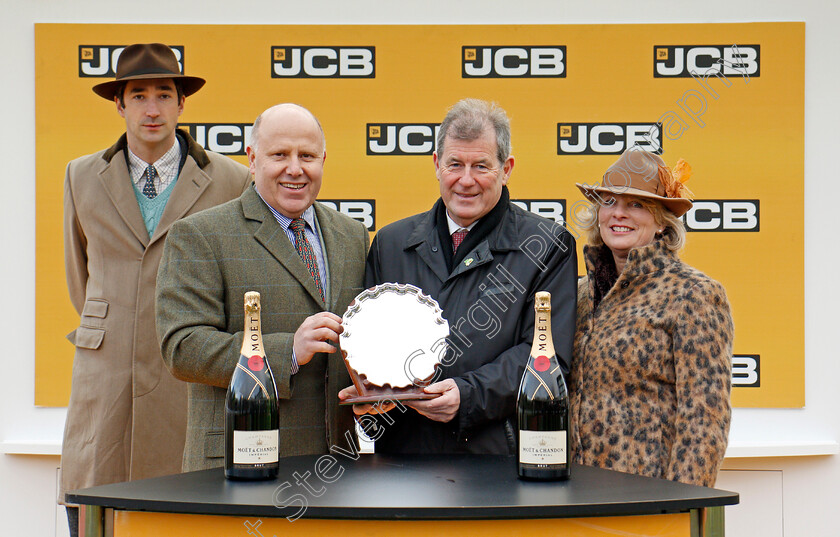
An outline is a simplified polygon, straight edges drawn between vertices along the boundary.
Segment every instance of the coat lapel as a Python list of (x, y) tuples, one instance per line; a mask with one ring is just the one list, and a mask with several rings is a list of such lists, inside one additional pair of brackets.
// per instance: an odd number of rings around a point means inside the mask
[(471, 251), (464, 258), (458, 265), (454, 267), (448, 279), (454, 278), (460, 275), (473, 270), (492, 261), (493, 257), (487, 239), (480, 243)]
[(493, 252), (503, 252), (517, 250), (521, 250), (521, 246), (525, 241), (527, 237), (520, 237), (520, 228), (517, 224), (517, 217), (514, 211), (507, 209), (498, 225), (480, 242), (462, 258), (458, 265), (454, 266), (452, 272), (449, 276), (450, 279), (471, 271), (490, 262), (494, 259)]
[(268, 208), (253, 188), (249, 188), (242, 196), (242, 202), (244, 215), (247, 219), (260, 222), (254, 234), (255, 239), (262, 244), (271, 255), (279, 261), (292, 277), (296, 279), (311, 297), (319, 304), (324, 305), (319, 292), (311, 275), (289, 239)]
[(212, 178), (203, 170), (210, 162), (205, 151), (183, 130), (178, 129), (176, 133), (182, 150), (187, 152), (184, 162), (160, 220), (154, 232), (151, 242), (161, 239), (168, 231), (175, 221), (187, 215), (207, 188), (212, 184)]
[(440, 251), (441, 247), (451, 247), (451, 245), (442, 246), (434, 225), (434, 212), (434, 208), (427, 213), (425, 219), (416, 228), (412, 234), (406, 239), (405, 248), (406, 250), (414, 248), (420, 258), (440, 281), (444, 282), (449, 276), (444, 257)]
[(175, 221), (184, 217), (197, 201), (201, 195), (209, 186), (212, 180), (196, 163), (194, 159), (188, 156), (174, 186), (173, 190), (159, 221), (150, 242), (154, 242), (164, 236)]
[(314, 206), (317, 220), (321, 232), (322, 244), (329, 269), (329, 311), (335, 311), (346, 272), (343, 268), (347, 262), (346, 249), (349, 239), (343, 228), (339, 228), (334, 215), (327, 211), (323, 206), (316, 202)]
[(105, 191), (120, 215), (136, 238), (146, 247), (150, 241), (136, 197), (124, 156), (119, 152), (108, 161), (104, 162), (104, 167), (99, 174), (99, 179)]

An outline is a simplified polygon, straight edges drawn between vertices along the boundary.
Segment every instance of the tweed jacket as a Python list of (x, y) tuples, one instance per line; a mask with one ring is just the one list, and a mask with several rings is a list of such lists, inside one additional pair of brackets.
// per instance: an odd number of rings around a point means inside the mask
[(725, 291), (719, 283), (682, 262), (657, 239), (652, 244), (631, 250), (622, 273), (593, 311), (593, 275), (603, 247), (584, 247), (587, 275), (580, 280), (574, 360), (571, 376), (571, 445), (574, 462), (704, 486), (713, 486), (727, 445), (730, 416), (730, 395), (733, 322)]
[(345, 431), (355, 435), (351, 408), (338, 406), (337, 392), (351, 383), (341, 356), (336, 352), (327, 355), (326, 416), (309, 415), (310, 408), (295, 399), (290, 368), (294, 333), (306, 317), (326, 309), (342, 316), (349, 304), (362, 289), (369, 234), (362, 224), (316, 202), (314, 206), (329, 273), (326, 304), (322, 301), (313, 279), (291, 242), (255, 190), (250, 187), (240, 198), (177, 223), (170, 232), (159, 272), (157, 294), (157, 325), (164, 361), (176, 377), (189, 382), (189, 407), (187, 440), (182, 468), (186, 471), (222, 466), (224, 459), (224, 402), (228, 385), (240, 354), (244, 325), (243, 296), (248, 290), (261, 293), (263, 343), (274, 375), (280, 401), (281, 455), (303, 454), (293, 432), (314, 420), (327, 424), (327, 446), (339, 445), (347, 449)]
[(179, 472), (186, 427), (186, 386), (172, 377), (163, 364), (155, 335), (154, 314), (154, 292), (157, 270), (167, 232), (178, 218), (236, 198), (250, 182), (249, 169), (224, 156), (202, 150), (183, 130), (178, 132), (188, 147), (186, 159), (153, 237), (149, 237), (136, 199), (125, 158), (126, 138), (124, 134), (112, 148), (71, 161), (67, 167), (64, 198), (64, 230), (66, 273), (71, 302), (81, 317), (79, 327), (67, 337), (75, 346), (71, 392), (63, 441), (60, 502), (68, 490)]

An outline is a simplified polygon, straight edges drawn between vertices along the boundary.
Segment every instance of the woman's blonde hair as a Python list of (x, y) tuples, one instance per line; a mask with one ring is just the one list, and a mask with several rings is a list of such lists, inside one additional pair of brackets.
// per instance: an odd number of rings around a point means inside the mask
[[(643, 205), (654, 217), (656, 224), (662, 228), (661, 239), (670, 251), (677, 252), (685, 246), (686, 238), (686, 230), (683, 221), (661, 203), (655, 200), (630, 195)], [(597, 203), (592, 203), (589, 208), (591, 216), (586, 224), (582, 226), (586, 232), (588, 244), (592, 246), (600, 246), (604, 244), (600, 232), (598, 224), (598, 214), (601, 205)]]

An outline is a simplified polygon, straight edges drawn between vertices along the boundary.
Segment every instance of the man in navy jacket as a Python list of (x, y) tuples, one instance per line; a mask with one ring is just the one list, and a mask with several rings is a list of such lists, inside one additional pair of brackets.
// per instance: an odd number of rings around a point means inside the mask
[[(364, 428), (375, 440), (377, 453), (473, 453), (514, 454), (516, 445), (515, 407), (519, 383), (525, 368), (533, 338), (535, 292), (548, 291), (552, 296), (552, 338), (566, 372), (570, 363), (575, 324), (577, 264), (574, 239), (563, 227), (512, 205), (506, 185), (515, 162), (510, 152), (510, 125), (504, 110), (494, 104), (467, 98), (452, 107), (440, 127), (434, 160), (441, 196), (429, 211), (392, 223), (379, 231), (368, 254), (365, 283), (369, 287), (386, 282), (408, 283), (419, 287), (439, 303), (450, 326), (449, 346), (439, 376), (424, 391), (441, 395), (431, 400), (406, 402), (406, 407), (355, 405), (356, 414), (391, 410), (373, 426)], [(344, 398), (356, 394), (353, 387), (341, 391)]]

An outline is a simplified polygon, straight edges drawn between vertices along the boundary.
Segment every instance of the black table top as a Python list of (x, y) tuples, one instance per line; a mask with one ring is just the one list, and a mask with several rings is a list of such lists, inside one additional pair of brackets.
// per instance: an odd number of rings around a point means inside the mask
[(96, 487), (67, 493), (67, 502), (138, 511), (272, 517), (293, 516), (306, 503), (303, 518), (386, 519), (478, 519), (549, 518), (651, 514), (686, 511), (690, 509), (737, 504), (740, 497), (735, 493), (573, 464), (571, 480), (559, 482), (530, 482), (516, 479), (516, 458), (490, 455), (406, 456), (360, 455), (357, 460), (334, 454), (335, 465), (327, 469), (328, 458), (316, 469), (319, 456), (301, 456), (282, 459), (278, 480), (257, 482), (238, 482), (225, 480), (222, 468)]

